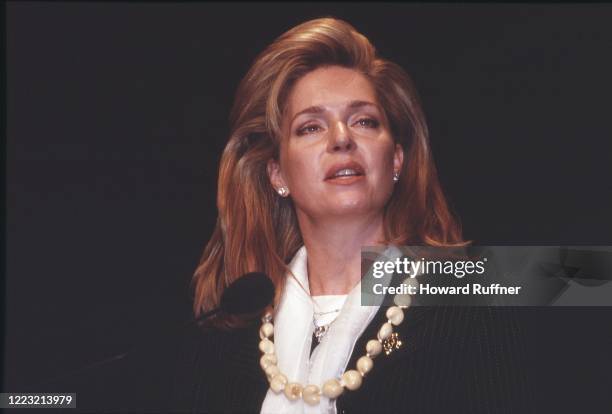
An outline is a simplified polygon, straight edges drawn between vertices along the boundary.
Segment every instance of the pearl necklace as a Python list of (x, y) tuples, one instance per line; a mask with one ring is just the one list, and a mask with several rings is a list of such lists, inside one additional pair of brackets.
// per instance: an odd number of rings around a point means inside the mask
[(390, 307), (386, 312), (387, 321), (379, 329), (376, 339), (369, 340), (366, 345), (366, 354), (358, 359), (356, 365), (356, 370), (349, 370), (343, 373), (339, 379), (333, 378), (326, 381), (322, 387), (311, 384), (305, 386), (296, 382), (289, 382), (288, 378), (278, 369), (274, 343), (270, 338), (274, 332), (273, 318), (270, 312), (266, 313), (262, 319), (262, 325), (259, 331), (260, 338), (259, 349), (263, 354), (260, 360), (260, 364), (267, 377), (273, 392), (277, 394), (283, 392), (288, 399), (292, 401), (302, 398), (304, 402), (310, 405), (319, 405), (321, 395), (331, 399), (338, 398), (346, 388), (352, 391), (356, 390), (362, 385), (362, 379), (373, 367), (373, 359), (382, 352), (384, 346), (387, 355), (392, 351), (393, 347), (399, 348), (402, 342), (397, 339), (397, 333), (393, 333), (393, 326), (399, 326), (404, 318), (404, 310), (410, 306), (411, 298), (407, 295), (401, 295), (401, 301), (398, 303), (399, 294), (395, 298), (396, 306)]

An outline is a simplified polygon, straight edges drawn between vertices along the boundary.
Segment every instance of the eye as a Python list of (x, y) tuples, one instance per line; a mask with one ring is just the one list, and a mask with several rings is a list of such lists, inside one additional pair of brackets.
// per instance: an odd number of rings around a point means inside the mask
[(318, 125), (314, 124), (309, 124), (299, 128), (296, 132), (298, 136), (300, 136), (308, 134), (318, 133), (321, 129), (322, 128)]
[(376, 119), (367, 117), (365, 118), (360, 118), (360, 119), (356, 121), (355, 125), (362, 127), (369, 128), (376, 128), (381, 124)]

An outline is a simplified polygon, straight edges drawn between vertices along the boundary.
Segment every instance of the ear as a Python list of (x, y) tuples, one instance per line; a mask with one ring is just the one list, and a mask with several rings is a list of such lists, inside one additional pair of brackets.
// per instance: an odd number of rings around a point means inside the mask
[(399, 144), (395, 144), (395, 149), (393, 163), (393, 168), (395, 172), (399, 172), (402, 170), (404, 155), (403, 147)]
[(267, 167), (267, 171), (271, 184), (275, 191), (282, 187), (286, 187), (287, 186), (282, 174), (279, 162), (272, 158), (268, 160)]

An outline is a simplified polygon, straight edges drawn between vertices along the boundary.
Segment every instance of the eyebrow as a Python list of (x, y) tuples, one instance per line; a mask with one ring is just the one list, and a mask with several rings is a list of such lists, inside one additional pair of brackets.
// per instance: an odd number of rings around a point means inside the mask
[[(322, 113), (326, 110), (321, 106), (312, 106), (302, 110), (294, 115), (291, 121), (291, 123), (299, 116), (303, 114), (317, 114)], [(354, 100), (349, 103), (348, 106), (349, 109), (353, 109), (360, 108), (366, 106), (371, 106), (375, 107), (380, 110), (379, 105), (371, 102), (358, 100)]]

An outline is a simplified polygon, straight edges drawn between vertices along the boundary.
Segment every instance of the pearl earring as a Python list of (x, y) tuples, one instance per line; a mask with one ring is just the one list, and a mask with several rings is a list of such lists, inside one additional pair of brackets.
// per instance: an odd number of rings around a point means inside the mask
[(278, 194), (282, 197), (286, 197), (289, 193), (289, 191), (287, 187), (283, 186), (284, 187), (281, 187), (277, 190)]
[(399, 180), (400, 175), (398, 171), (394, 172), (393, 176), (393, 180), (394, 182), (398, 182)]

